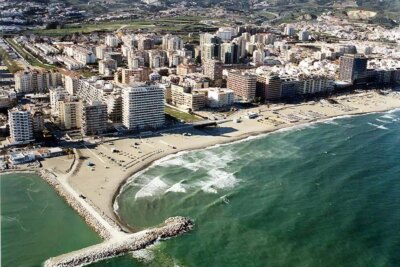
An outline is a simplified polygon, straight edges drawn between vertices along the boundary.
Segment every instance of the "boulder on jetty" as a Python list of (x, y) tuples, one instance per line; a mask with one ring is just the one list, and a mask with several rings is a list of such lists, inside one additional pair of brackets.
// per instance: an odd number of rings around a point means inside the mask
[(159, 227), (148, 229), (137, 233), (124, 235), (126, 236), (110, 239), (97, 245), (92, 246), (73, 252), (61, 255), (60, 256), (48, 259), (44, 264), (45, 267), (64, 267), (83, 266), (102, 260), (122, 255), (132, 251), (143, 249), (156, 242), (156, 241), (180, 235), (193, 229), (194, 223), (190, 218), (182, 217), (170, 217)]

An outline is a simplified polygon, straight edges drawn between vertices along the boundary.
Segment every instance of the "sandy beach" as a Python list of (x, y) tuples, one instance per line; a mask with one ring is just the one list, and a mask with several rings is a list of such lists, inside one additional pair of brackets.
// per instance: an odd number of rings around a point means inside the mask
[[(310, 102), (294, 105), (265, 105), (251, 109), (241, 110), (231, 115), (225, 122), (219, 123), (217, 127), (202, 129), (195, 129), (189, 125), (179, 129), (159, 131), (150, 136), (140, 138), (129, 138), (104, 140), (76, 150), (76, 158), (72, 170), (66, 174), (65, 169), (72, 163), (72, 159), (68, 159), (64, 157), (43, 161), (43, 167), (56, 174), (63, 183), (67, 183), (76, 193), (85, 197), (85, 201), (93, 207), (102, 217), (116, 222), (127, 231), (134, 231), (138, 230), (124, 224), (117, 217), (114, 211), (114, 201), (121, 187), (130, 177), (149, 166), (155, 161), (178, 152), (206, 148), (214, 145), (228, 143), (265, 133), (272, 132), (280, 129), (336, 117), (348, 115), (355, 115), (374, 112), (380, 112), (400, 108), (400, 92), (394, 92), (384, 95), (372, 91), (331, 98), (333, 101), (322, 100), (317, 102)], [(251, 119), (247, 118), (247, 112), (254, 112), (258, 114), (257, 118)], [(240, 122), (234, 121), (240, 117)], [(88, 166), (89, 161), (93, 166)]]

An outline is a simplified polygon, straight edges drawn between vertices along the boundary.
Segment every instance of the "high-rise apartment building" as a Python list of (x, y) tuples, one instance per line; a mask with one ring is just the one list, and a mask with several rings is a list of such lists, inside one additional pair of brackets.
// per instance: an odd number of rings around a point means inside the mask
[(367, 66), (368, 59), (363, 55), (358, 54), (354, 55), (353, 54), (349, 54), (341, 57), (340, 58), (339, 75), (339, 79), (343, 81), (351, 82), (352, 83), (360, 81), (365, 77)]
[(61, 74), (58, 72), (33, 69), (34, 70), (25, 70), (15, 73), (14, 78), (15, 76), (15, 89), (17, 93), (43, 92), (46, 92), (49, 87), (62, 85)]
[(60, 102), (59, 107), (59, 123), (61, 128), (67, 130), (73, 129), (77, 129), (81, 128), (82, 124), (81, 107), (81, 102), (77, 99), (71, 97), (70, 99)]
[(70, 94), (62, 87), (55, 87), (57, 88), (52, 88), (49, 90), (50, 100), (51, 110), (53, 114), (57, 113), (59, 109), (59, 103), (67, 98)]
[(98, 64), (99, 64), (99, 73), (103, 75), (112, 75), (113, 73), (117, 68), (117, 61), (112, 59), (106, 59), (104, 60), (100, 60)]
[(10, 140), (11, 144), (26, 144), (34, 141), (32, 115), (30, 111), (20, 108), (13, 108), (8, 111), (8, 115), (10, 131)]
[(238, 71), (231, 71), (228, 76), (227, 83), (227, 88), (228, 88), (234, 91), (236, 99), (239, 101), (248, 102), (250, 102), (254, 100), (256, 92), (256, 83), (257, 79), (255, 75), (248, 74), (246, 73), (242, 73)]
[(119, 43), (119, 38), (117, 36), (113, 35), (107, 35), (105, 38), (105, 44), (110, 47), (117, 47)]
[(295, 34), (295, 28), (293, 26), (289, 25), (287, 25), (284, 29), (284, 34), (288, 36), (294, 36)]
[(217, 60), (208, 60), (203, 63), (203, 67), (204, 75), (214, 81), (222, 80), (223, 76), (222, 77), (223, 69), (223, 63)]
[(206, 60), (218, 58), (220, 57), (220, 51), (221, 39), (213, 34), (205, 33), (204, 34), (200, 34), (200, 40), (201, 58), (202, 60)]
[(282, 81), (279, 76), (272, 73), (268, 75), (263, 75), (257, 76), (257, 96), (263, 98), (261, 99), (270, 100), (275, 100), (280, 98), (281, 96), (281, 89)]
[(201, 109), (205, 107), (206, 103), (206, 96), (204, 92), (200, 92), (196, 90), (192, 90), (190, 87), (186, 87), (172, 84), (171, 87), (171, 103), (177, 107), (186, 111), (196, 111)]
[(150, 72), (150, 69), (144, 67), (142, 68), (122, 69), (121, 72), (121, 80), (120, 82), (124, 84), (128, 84), (136, 82), (143, 82), (148, 81)]
[(164, 107), (164, 90), (157, 85), (153, 85), (142, 83), (123, 89), (123, 125), (130, 130), (135, 130), (147, 128), (157, 128), (162, 126), (165, 122)]
[(153, 39), (143, 36), (141, 36), (138, 41), (138, 50), (149, 50), (153, 49), (154, 45), (154, 43)]
[(106, 132), (107, 128), (107, 104), (97, 101), (93, 101), (92, 103), (86, 103), (82, 105), (82, 113), (81, 111), (82, 119), (82, 129), (81, 127), (82, 134), (86, 136), (91, 135), (97, 135)]
[(182, 39), (180, 37), (169, 34), (166, 35), (162, 37), (162, 49), (168, 51), (168, 50), (172, 50), (173, 51), (182, 49), (184, 45), (184, 43)]

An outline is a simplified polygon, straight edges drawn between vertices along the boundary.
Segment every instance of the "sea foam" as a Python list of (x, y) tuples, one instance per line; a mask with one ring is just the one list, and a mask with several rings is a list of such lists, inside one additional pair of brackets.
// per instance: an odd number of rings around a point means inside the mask
[(374, 124), (369, 122), (368, 124), (377, 128), (377, 129), (388, 130), (388, 128), (382, 125), (380, 125)]
[(183, 185), (181, 180), (180, 182), (177, 183), (172, 186), (165, 191), (166, 192), (171, 192), (182, 193), (186, 193), (186, 189), (184, 183)]
[(233, 188), (237, 185), (239, 181), (238, 180), (234, 175), (233, 173), (229, 173), (223, 170), (219, 169), (214, 169), (207, 172), (211, 179), (209, 179), (205, 181), (200, 181), (198, 184), (203, 191), (207, 193), (218, 193), (219, 188), (220, 189), (229, 189)]
[(385, 124), (390, 123), (392, 122), (388, 121), (382, 120), (378, 118), (375, 120), (382, 123), (387, 123)]
[(168, 185), (159, 178), (161, 177), (157, 177), (153, 179), (148, 183), (148, 184), (143, 187), (136, 193), (135, 198), (135, 199), (147, 197), (151, 197), (161, 193), (162, 192), (164, 192), (168, 187)]

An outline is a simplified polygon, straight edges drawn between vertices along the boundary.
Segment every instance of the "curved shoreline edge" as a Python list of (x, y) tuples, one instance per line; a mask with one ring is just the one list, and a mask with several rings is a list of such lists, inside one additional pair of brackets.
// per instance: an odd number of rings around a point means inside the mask
[(254, 139), (263, 138), (270, 134), (285, 130), (289, 130), (314, 124), (322, 123), (326, 121), (355, 117), (366, 115), (400, 111), (400, 106), (395, 108), (392, 108), (376, 111), (358, 112), (350, 114), (334, 116), (329, 116), (324, 118), (307, 121), (281, 127), (273, 130), (257, 131), (242, 134), (238, 136), (229, 138), (226, 142), (217, 142), (214, 144), (201, 145), (188, 149), (184, 149), (176, 151), (173, 153), (159, 157), (144, 165), (138, 170), (128, 173), (120, 183), (117, 190), (114, 193), (112, 199), (112, 205), (114, 208), (114, 215), (120, 224), (130, 229), (134, 230), (135, 229), (123, 220), (118, 213), (118, 209), (115, 209), (115, 204), (118, 198), (123, 191), (125, 186), (134, 181), (136, 177), (147, 171), (151, 168), (156, 166), (160, 163), (187, 153), (215, 148), (216, 147), (249, 141)]
[[(117, 190), (116, 188), (117, 182), (113, 190), (113, 194), (109, 193), (106, 206), (100, 206), (88, 199), (79, 198), (79, 189), (70, 183), (69, 177), (74, 176), (82, 164), (81, 160), (76, 160), (67, 174), (55, 174), (50, 168), (25, 170), (14, 170), (0, 171), (0, 174), (19, 173), (34, 173), (38, 175), (54, 188), (58, 195), (62, 197), (70, 207), (72, 207), (85, 221), (94, 230), (105, 240), (103, 243), (112, 240), (117, 241), (126, 240), (136, 229), (124, 221), (118, 213), (118, 209), (114, 209), (117, 205), (117, 199), (123, 191), (125, 186), (149, 169), (164, 161), (171, 159), (190, 152), (204, 150), (220, 146), (233, 144), (238, 142), (242, 142), (258, 138), (262, 138), (272, 133), (289, 130), (326, 121), (365, 115), (369, 114), (390, 113), (400, 111), (400, 101), (397, 105), (393, 105), (389, 108), (378, 108), (369, 111), (347, 112), (347, 114), (341, 114), (289, 124), (281, 125), (273, 129), (269, 129), (243, 132), (235, 136), (230, 136), (225, 139), (217, 138), (204, 142), (200, 142), (189, 147), (185, 147), (175, 150), (171, 150), (165, 153), (156, 154), (154, 158), (145, 162), (140, 166), (125, 173), (118, 184)], [(78, 156), (80, 151), (74, 151)], [(111, 207), (107, 215), (105, 212)], [(117, 255), (111, 253), (110, 257)], [(147, 247), (150, 243), (147, 245), (141, 248)]]
[[(113, 208), (114, 218), (111, 218), (102, 212), (102, 210), (89, 200), (81, 200), (77, 198), (77, 191), (72, 186), (68, 186), (70, 190), (66, 190), (65, 185), (70, 183), (65, 180), (63, 184), (59, 181), (67, 177), (58, 177), (48, 169), (17, 170), (1, 170), (0, 174), (25, 173), (32, 173), (36, 174), (46, 181), (49, 185), (53, 187), (57, 194), (62, 197), (69, 206), (74, 209), (95, 232), (104, 240), (110, 239), (111, 235), (105, 232), (110, 232), (111, 228), (113, 232), (124, 234), (137, 232), (137, 229), (125, 222), (118, 213), (118, 209), (114, 209), (117, 199), (123, 191), (126, 186), (138, 176), (160, 163), (187, 153), (209, 149), (215, 147), (248, 141), (257, 138), (262, 138), (270, 134), (284, 130), (288, 130), (327, 121), (364, 115), (399, 111), (400, 107), (367, 112), (360, 112), (344, 115), (334, 116), (302, 122), (291, 125), (286, 125), (272, 130), (256, 131), (242, 134), (238, 136), (228, 138), (226, 141), (217, 141), (213, 144), (200, 144), (191, 148), (178, 150), (166, 155), (161, 155), (155, 158), (151, 161), (144, 164), (137, 170), (133, 170), (125, 175), (123, 179), (119, 184), (112, 196), (112, 201), (110, 204)], [(69, 174), (73, 173), (79, 164), (77, 159), (72, 167)], [(111, 226), (105, 230), (101, 222), (99, 224), (99, 219), (103, 220), (103, 223)], [(89, 206), (93, 212), (83, 212)], [(87, 203), (86, 207), (82, 207), (81, 202)], [(94, 212), (99, 216), (92, 216)]]

